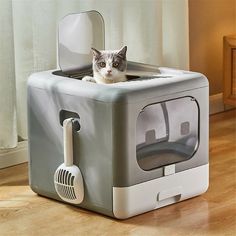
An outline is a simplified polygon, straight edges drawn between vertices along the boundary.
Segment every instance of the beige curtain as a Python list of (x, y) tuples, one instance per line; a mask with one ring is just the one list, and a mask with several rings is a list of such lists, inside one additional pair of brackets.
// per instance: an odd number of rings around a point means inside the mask
[(58, 20), (67, 14), (90, 10), (97, 10), (103, 15), (105, 22), (106, 49), (116, 49), (124, 45), (128, 45), (128, 59), (141, 62), (184, 69), (188, 69), (189, 60), (188, 55), (189, 50), (188, 45), (188, 0), (183, 0), (70, 0), (0, 0), (0, 116), (0, 149), (7, 148), (12, 148), (16, 146), (19, 138), (27, 139), (27, 100), (26, 85), (28, 76), (33, 72), (56, 68), (57, 62), (57, 55), (56, 41)]

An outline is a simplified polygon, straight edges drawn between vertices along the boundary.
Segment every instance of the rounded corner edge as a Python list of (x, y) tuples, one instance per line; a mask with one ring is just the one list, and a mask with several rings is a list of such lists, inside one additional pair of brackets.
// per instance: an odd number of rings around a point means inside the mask
[(113, 211), (112, 214), (113, 212), (113, 217), (119, 220), (124, 220), (129, 218), (133, 216), (134, 215), (129, 215), (129, 213), (124, 211), (119, 211), (121, 210), (115, 209), (113, 207)]
[(205, 183), (205, 184), (202, 189), (201, 194), (203, 194), (207, 192), (209, 188), (209, 163), (208, 163), (204, 166), (206, 166), (206, 172), (207, 176), (206, 180), (207, 180)]
[(198, 72), (198, 74), (201, 78), (203, 81), (204, 79), (204, 83), (205, 82), (207, 87), (209, 87), (209, 81), (207, 77), (203, 74)]

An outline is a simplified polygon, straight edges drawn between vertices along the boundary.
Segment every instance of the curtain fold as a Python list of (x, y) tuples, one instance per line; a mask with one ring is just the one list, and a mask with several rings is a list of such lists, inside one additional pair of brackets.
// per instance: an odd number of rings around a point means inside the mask
[(59, 19), (68, 14), (91, 10), (97, 10), (103, 15), (105, 22), (105, 41), (106, 49), (117, 49), (124, 45), (128, 45), (128, 52), (127, 56), (129, 60), (158, 65), (163, 66), (168, 66), (183, 69), (188, 69), (188, 0), (182, 0), (99, 0), (0, 0), (0, 96), (0, 149), (5, 148), (14, 148), (17, 144), (17, 135), (27, 140), (27, 95), (26, 86), (28, 76), (33, 72), (57, 68), (57, 28)]
[(15, 83), (15, 67), (14, 52), (13, 33), (12, 10), (12, 2), (7, 0), (1, 0), (0, 15), (0, 20), (1, 24), (0, 31), (0, 148), (10, 148), (16, 146), (17, 142), (16, 109), (16, 97), (15, 92), (16, 88)]
[(28, 76), (33, 72), (51, 69), (56, 67), (56, 15), (55, 1), (40, 1), (22, 0), (18, 1), (16, 0), (12, 2), (13, 16), (14, 43), (15, 49), (14, 53), (15, 55), (15, 69), (17, 112), (17, 130), (22, 139), (27, 139), (27, 106), (26, 99), (27, 94), (26, 89), (26, 84)]
[(172, 67), (185, 69), (189, 69), (189, 45), (188, 12), (188, 1), (183, 0), (179, 1), (173, 0), (163, 0), (162, 15), (163, 13), (162, 20), (163, 18), (162, 28), (162, 32), (163, 42), (162, 46), (163, 50), (163, 64)]

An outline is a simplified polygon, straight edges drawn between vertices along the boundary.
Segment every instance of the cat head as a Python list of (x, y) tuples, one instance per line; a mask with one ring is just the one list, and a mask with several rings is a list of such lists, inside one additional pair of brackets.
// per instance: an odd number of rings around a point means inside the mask
[(127, 80), (125, 78), (127, 64), (126, 55), (127, 50), (127, 46), (125, 46), (119, 50), (109, 51), (100, 51), (94, 48), (91, 49), (93, 54), (93, 69), (94, 77), (97, 82), (106, 83), (113, 83)]

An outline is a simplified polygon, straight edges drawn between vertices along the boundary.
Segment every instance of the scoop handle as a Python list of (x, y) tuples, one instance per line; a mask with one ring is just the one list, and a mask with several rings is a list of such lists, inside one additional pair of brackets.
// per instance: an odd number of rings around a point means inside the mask
[(63, 133), (64, 151), (64, 162), (65, 166), (72, 166), (73, 164), (73, 131), (72, 129), (73, 125), (72, 120), (73, 122), (73, 118), (68, 118), (63, 121)]

